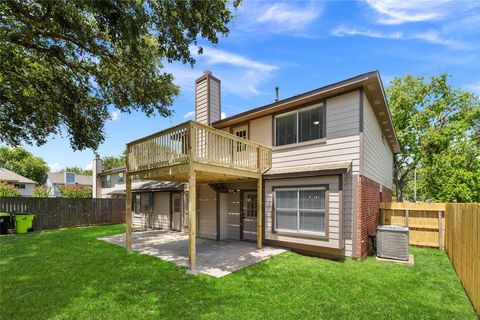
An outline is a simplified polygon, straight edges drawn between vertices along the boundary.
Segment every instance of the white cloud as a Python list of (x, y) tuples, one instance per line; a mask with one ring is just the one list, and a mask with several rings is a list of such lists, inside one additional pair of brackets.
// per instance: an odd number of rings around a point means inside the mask
[(429, 0), (419, 1), (397, 0), (366, 0), (366, 3), (379, 14), (378, 22), (382, 24), (400, 24), (412, 22), (416, 22), (438, 20), (443, 18), (448, 15), (454, 9), (462, 6), (461, 1), (447, 0)]
[(195, 115), (195, 111), (190, 111), (183, 115), (184, 118), (191, 118)]
[(225, 112), (221, 112), (221, 117), (219, 118), (223, 119), (227, 117), (227, 116)]
[(387, 33), (383, 33), (379, 31), (368, 29), (363, 29), (353, 28), (342, 26), (340, 26), (332, 31), (332, 35), (337, 36), (364, 36), (373, 38), (396, 39), (403, 39), (403, 34), (400, 32)]
[[(182, 91), (194, 91), (195, 80), (203, 74), (200, 70), (208, 70), (212, 71), (213, 75), (221, 80), (222, 89), (222, 93), (228, 93), (246, 98), (261, 94), (261, 86), (272, 77), (273, 73), (280, 68), (276, 65), (267, 63), (253, 59), (247, 56), (207, 46), (203, 46), (203, 55), (198, 55), (196, 46), (191, 46), (190, 50), (196, 61), (195, 69), (179, 64), (166, 64), (165, 71), (173, 74), (175, 78), (174, 82), (180, 87)], [(183, 116), (186, 118), (193, 116), (187, 113)]]
[[(226, 64), (235, 67), (244, 68), (249, 70), (253, 70), (261, 72), (270, 72), (275, 70), (279, 67), (273, 65), (260, 62), (256, 61), (240, 55), (211, 47), (203, 48), (203, 54), (200, 56), (205, 59), (206, 59), (205, 63), (212, 65), (222, 64)], [(190, 50), (194, 49), (193, 45)]]
[(110, 113), (110, 117), (112, 121), (116, 121), (120, 119), (120, 112), (118, 111), (113, 111)]
[(291, 36), (308, 36), (309, 29), (315, 25), (315, 23), (322, 14), (323, 6), (319, 1), (291, 1), (277, 2), (267, 1), (263, 2), (259, 1), (244, 1), (238, 10), (236, 18), (233, 22), (235, 31), (241, 31), (234, 36), (249, 36), (262, 37), (274, 34), (281, 34)]
[(416, 32), (409, 33), (399, 32), (381, 32), (376, 30), (366, 29), (353, 28), (341, 26), (332, 31), (332, 35), (337, 36), (362, 36), (374, 38), (389, 39), (412, 40), (422, 40), (430, 43), (445, 46), (454, 49), (467, 49), (471, 47), (469, 44), (446, 37), (445, 37), (440, 33), (436, 31)]
[(445, 37), (438, 32), (434, 31), (427, 31), (425, 32), (419, 32), (415, 33), (410, 36), (413, 39), (417, 39), (424, 40), (431, 43), (436, 44), (442, 45), (454, 49), (467, 49), (472, 47), (464, 42)]
[(50, 172), (56, 172), (60, 170), (61, 168), (59, 163), (58, 162), (54, 162), (56, 163), (48, 164), (48, 166), (50, 170)]
[(277, 32), (292, 31), (298, 31), (303, 30), (314, 21), (318, 18), (321, 13), (320, 8), (312, 3), (307, 6), (299, 7), (290, 3), (277, 3), (261, 7), (261, 13), (256, 17), (255, 21), (260, 24), (266, 24), (273, 28), (271, 29)]
[(91, 170), (93, 169), (93, 165), (92, 162), (88, 162), (85, 166), (85, 170)]

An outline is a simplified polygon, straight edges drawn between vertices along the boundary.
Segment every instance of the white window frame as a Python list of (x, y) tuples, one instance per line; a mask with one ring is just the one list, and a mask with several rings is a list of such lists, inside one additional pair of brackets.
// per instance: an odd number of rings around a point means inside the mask
[[(124, 184), (125, 182), (125, 172), (119, 172), (118, 175), (118, 183), (120, 184)], [(121, 181), (120, 178), (120, 177), (122, 177)]]
[[(326, 236), (328, 228), (327, 224), (329, 220), (328, 219), (328, 192), (328, 188), (321, 186), (317, 186), (313, 187), (297, 187), (293, 188), (285, 187), (281, 187), (275, 188), (274, 193), (275, 200), (274, 215), (274, 231), (280, 233), (286, 233), (303, 235), (322, 236)], [(277, 191), (297, 191), (297, 208), (290, 208), (288, 209), (282, 208), (279, 210), (292, 211), (296, 210), (297, 216), (297, 226), (296, 230), (286, 229), (277, 228), (277, 211), (278, 209), (276, 205)], [(312, 212), (316, 212), (320, 211), (324, 213), (325, 226), (325, 230), (322, 232), (316, 232), (312, 231), (300, 230), (300, 211)], [(299, 192), (306, 190), (320, 190), (324, 191), (325, 197), (324, 201), (325, 205), (325, 209), (300, 209), (300, 205)]]
[[(325, 103), (321, 102), (313, 105), (298, 109), (288, 112), (277, 115), (274, 118), (274, 143), (275, 147), (280, 147), (297, 144), (307, 143), (311, 141), (323, 140), (326, 136), (326, 121), (325, 117), (326, 117)], [(299, 112), (306, 111), (311, 109), (318, 108), (318, 107), (323, 108), (323, 120), (321, 124), (323, 128), (323, 136), (317, 139), (310, 140), (299, 142), (299, 135), (298, 114)], [(295, 142), (282, 145), (277, 145), (277, 132), (276, 128), (277, 126), (277, 118), (288, 116), (296, 113), (295, 119), (296, 117), (296, 140)]]
[[(234, 135), (240, 138), (247, 139), (248, 135), (248, 131), (246, 128), (242, 128), (234, 131)], [(239, 152), (246, 151), (246, 144), (236, 141), (236, 151)], [(240, 134), (242, 135), (239, 135)]]

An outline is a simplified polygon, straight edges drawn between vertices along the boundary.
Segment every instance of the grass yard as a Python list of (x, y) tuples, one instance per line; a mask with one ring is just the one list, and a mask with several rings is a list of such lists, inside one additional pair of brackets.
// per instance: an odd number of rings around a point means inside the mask
[(445, 253), (434, 249), (412, 248), (416, 264), (412, 267), (376, 261), (373, 257), (363, 261), (348, 260), (339, 262), (303, 256), (288, 252), (220, 279), (203, 275), (187, 276), (184, 269), (150, 256), (126, 252), (123, 248), (95, 239), (101, 236), (123, 233), (124, 226), (116, 225), (40, 232), (24, 235), (1, 236), (0, 257), (0, 319), (153, 319), (157, 318), (178, 319), (414, 319), (478, 319)]

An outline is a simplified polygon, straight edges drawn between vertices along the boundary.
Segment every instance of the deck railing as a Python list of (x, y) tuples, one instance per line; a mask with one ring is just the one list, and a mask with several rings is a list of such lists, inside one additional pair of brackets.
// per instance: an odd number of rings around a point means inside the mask
[(193, 121), (189, 121), (173, 127), (134, 141), (127, 144), (128, 168), (130, 173), (187, 163), (191, 161), (240, 169), (263, 173), (271, 167), (271, 148), (259, 144), (254, 142), (231, 134)]

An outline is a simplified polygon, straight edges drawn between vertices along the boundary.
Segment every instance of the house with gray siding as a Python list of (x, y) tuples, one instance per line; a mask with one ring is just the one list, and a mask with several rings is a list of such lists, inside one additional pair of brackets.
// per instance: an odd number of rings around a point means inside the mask
[[(221, 81), (206, 71), (195, 83), (195, 120), (131, 142), (127, 146), (127, 174), (133, 180), (149, 177), (158, 180), (176, 181), (184, 184), (184, 189), (195, 195), (195, 199), (187, 199), (183, 193), (181, 222), (172, 224), (181, 227), (174, 229), (170, 221), (160, 225), (176, 230), (189, 231), (191, 267), (195, 262), (194, 237), (219, 240), (256, 241), (258, 247), (267, 244), (289, 248), (298, 252), (340, 258), (344, 257), (365, 258), (372, 244), (370, 238), (378, 223), (380, 202), (392, 200), (393, 156), (400, 151), (379, 71), (372, 71), (228, 117), (221, 120)], [(155, 197), (153, 210), (142, 212), (144, 220), (158, 220), (162, 207), (175, 203), (171, 193), (168, 198)], [(133, 217), (132, 227), (139, 222)], [(143, 228), (159, 226), (143, 224)], [(130, 219), (127, 207), (127, 228)]]

